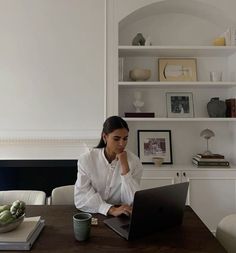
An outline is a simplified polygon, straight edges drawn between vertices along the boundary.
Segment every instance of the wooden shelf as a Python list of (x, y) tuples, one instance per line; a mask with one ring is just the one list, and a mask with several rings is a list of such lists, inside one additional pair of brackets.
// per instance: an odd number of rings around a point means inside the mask
[(119, 87), (124, 88), (130, 87), (137, 88), (157, 87), (163, 88), (174, 87), (202, 88), (227, 88), (236, 87), (236, 82), (223, 82), (225, 81), (219, 82), (202, 81), (196, 82), (168, 82), (150, 81), (136, 82), (128, 81), (124, 81), (122, 82), (118, 82)]
[(236, 46), (118, 46), (119, 56), (121, 57), (125, 57), (129, 56), (134, 57), (141, 56), (164, 57), (196, 57), (200, 56), (209, 57), (227, 57), (231, 55), (236, 53)]
[(236, 122), (236, 118), (213, 118), (203, 117), (185, 118), (169, 118), (165, 117), (159, 118), (125, 118), (124, 116), (124, 120), (132, 122), (130, 121), (139, 122), (137, 121), (149, 122), (156, 122), (161, 121), (166, 122), (170, 121), (169, 122), (204, 122), (202, 121), (211, 122)]

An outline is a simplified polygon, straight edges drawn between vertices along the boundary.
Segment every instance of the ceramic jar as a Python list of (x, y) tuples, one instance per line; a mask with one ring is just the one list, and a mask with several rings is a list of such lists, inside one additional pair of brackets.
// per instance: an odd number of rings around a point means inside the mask
[(219, 97), (214, 97), (208, 102), (207, 107), (207, 109), (209, 117), (226, 117), (226, 103), (223, 101), (219, 100)]

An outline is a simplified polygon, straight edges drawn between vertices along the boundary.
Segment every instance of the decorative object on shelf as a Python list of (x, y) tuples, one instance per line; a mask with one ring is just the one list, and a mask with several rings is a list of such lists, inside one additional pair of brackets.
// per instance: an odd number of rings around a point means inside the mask
[(167, 113), (167, 117), (177, 118), (178, 117), (183, 118), (190, 117), (194, 117), (193, 97), (193, 94), (190, 92), (178, 92), (172, 93), (174, 92), (169, 92), (167, 93), (166, 93)]
[(210, 81), (215, 82), (223, 81), (222, 80), (222, 75), (224, 74), (220, 71), (211, 71), (210, 74)]
[(150, 35), (149, 37), (148, 35), (145, 42), (145, 46), (151, 46), (152, 44)]
[(138, 130), (138, 155), (140, 159), (143, 164), (153, 164), (153, 157), (157, 156), (163, 158), (163, 164), (171, 164), (173, 163), (172, 158), (171, 135), (171, 131), (169, 130)]
[(145, 81), (149, 79), (151, 75), (151, 70), (149, 69), (135, 68), (129, 72), (129, 76), (131, 80), (136, 81)]
[(236, 117), (236, 98), (229, 98), (231, 99), (227, 99), (225, 100), (226, 106), (226, 117)]
[(163, 157), (153, 157), (152, 160), (154, 162), (155, 166), (160, 167), (161, 167), (162, 163), (163, 163), (164, 159)]
[(208, 129), (205, 129), (201, 131), (200, 136), (204, 138), (205, 140), (206, 138), (207, 147), (206, 151), (202, 154), (207, 155), (212, 155), (212, 153), (213, 152), (209, 151), (208, 144), (208, 140), (213, 137), (215, 136), (215, 134), (212, 130)]
[(218, 37), (213, 40), (213, 45), (216, 46), (225, 46), (226, 42), (225, 41), (225, 37), (221, 36), (223, 37)]
[(141, 100), (142, 94), (140, 91), (135, 91), (134, 94), (135, 102), (134, 100), (133, 104), (135, 108), (135, 111), (136, 113), (141, 112), (141, 108), (144, 106), (144, 102)]
[(135, 102), (134, 100), (133, 104), (135, 108), (135, 112), (125, 112), (125, 117), (155, 117), (155, 113), (153, 112), (141, 112), (141, 108), (144, 106), (144, 102), (141, 100), (142, 94), (140, 91), (135, 91), (134, 94)]
[(209, 102), (207, 104), (207, 110), (210, 118), (211, 117), (225, 117), (226, 115), (226, 103), (223, 101), (219, 100), (219, 97), (214, 97), (212, 98), (211, 98)]
[(132, 45), (140, 46), (144, 46), (145, 45), (145, 41), (146, 41), (142, 34), (143, 33), (139, 33), (133, 38), (132, 43)]
[(228, 46), (235, 46), (236, 44), (236, 28), (232, 26), (233, 27), (228, 27), (226, 31), (220, 35), (220, 37), (224, 37), (225, 41), (225, 45)]
[(197, 81), (197, 66), (196, 59), (194, 58), (159, 58), (158, 61), (158, 67), (159, 81)]

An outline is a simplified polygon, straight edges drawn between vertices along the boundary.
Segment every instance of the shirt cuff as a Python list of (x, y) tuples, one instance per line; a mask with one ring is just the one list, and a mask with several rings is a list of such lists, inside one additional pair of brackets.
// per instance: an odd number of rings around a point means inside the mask
[(112, 208), (112, 205), (111, 204), (103, 203), (102, 203), (99, 208), (98, 211), (99, 213), (107, 216), (107, 213), (111, 206)]
[(126, 181), (127, 182), (128, 181), (129, 182), (131, 178), (132, 180), (132, 176), (130, 170), (127, 174), (123, 175), (121, 175), (121, 179), (122, 181)]

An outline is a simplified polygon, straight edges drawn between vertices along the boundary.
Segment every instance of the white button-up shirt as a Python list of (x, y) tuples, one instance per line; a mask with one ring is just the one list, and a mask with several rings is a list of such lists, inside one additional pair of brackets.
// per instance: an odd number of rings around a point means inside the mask
[(121, 166), (119, 160), (113, 160), (110, 164), (107, 160), (104, 153), (104, 148), (95, 148), (79, 157), (78, 164), (78, 169), (77, 180), (75, 186), (75, 206), (80, 210), (93, 213), (100, 213), (106, 215), (112, 205), (127, 204), (132, 204), (135, 192), (139, 190), (139, 186), (143, 170), (142, 165), (138, 157), (127, 150), (127, 157), (130, 171), (125, 175), (121, 175)]

